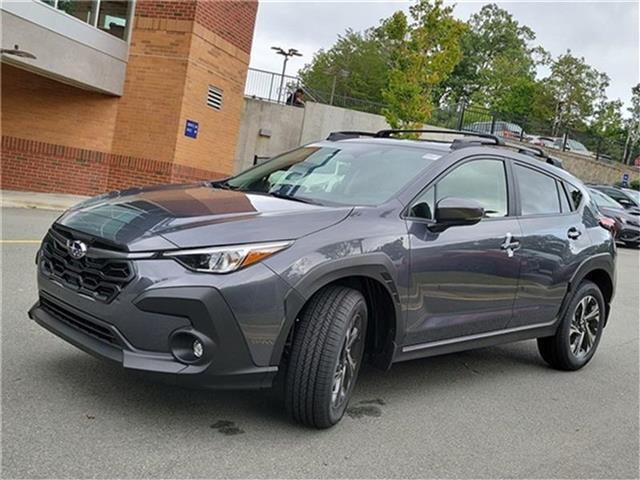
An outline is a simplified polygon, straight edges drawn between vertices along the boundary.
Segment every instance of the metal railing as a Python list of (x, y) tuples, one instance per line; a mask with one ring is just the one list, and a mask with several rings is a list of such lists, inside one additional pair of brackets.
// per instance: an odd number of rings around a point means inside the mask
[(285, 103), (291, 93), (300, 88), (304, 91), (306, 100), (328, 105), (332, 105), (344, 108), (380, 114), (384, 108), (383, 104), (341, 95), (318, 91), (305, 85), (299, 77), (287, 75), (283, 77), (282, 74), (253, 68), (249, 68), (245, 88), (245, 96), (277, 103)]
[[(552, 138), (551, 145), (544, 145), (564, 151), (568, 151), (600, 161), (630, 163), (640, 154), (640, 145), (636, 145), (633, 149), (629, 149), (624, 140), (598, 137), (580, 130), (565, 128), (560, 130), (547, 123), (534, 122), (522, 117), (514, 117), (496, 112), (486, 108), (461, 102), (454, 104), (442, 106), (434, 109), (428, 124), (445, 128), (489, 133), (524, 142), (536, 142), (543, 141), (536, 137)], [(299, 88), (303, 89), (306, 100), (329, 105), (377, 114), (383, 114), (384, 104), (332, 93), (315, 90), (305, 85), (299, 77), (286, 75), (249, 67), (245, 90), (245, 96), (282, 104), (286, 102), (290, 94)]]

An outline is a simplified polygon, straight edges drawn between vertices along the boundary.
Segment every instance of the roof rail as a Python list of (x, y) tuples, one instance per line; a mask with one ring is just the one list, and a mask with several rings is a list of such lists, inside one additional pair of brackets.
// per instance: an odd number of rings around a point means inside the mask
[(372, 137), (376, 137), (376, 132), (352, 131), (335, 131), (337, 132), (332, 132), (328, 135), (327, 140), (332, 141), (347, 140), (345, 139), (358, 138), (364, 136)]
[(446, 134), (461, 135), (467, 137), (472, 137), (492, 140), (493, 145), (505, 145), (502, 139), (495, 135), (479, 132), (458, 130), (440, 129), (389, 129), (387, 130), (381, 130), (376, 133), (375, 137), (386, 138), (390, 138), (393, 134), (412, 133), (423, 133)]
[(534, 146), (530, 146), (524, 147), (519, 145), (511, 144), (505, 144), (506, 147), (514, 149), (519, 153), (526, 155), (533, 156), (547, 163), (562, 169), (564, 169), (563, 165), (562, 160), (552, 156), (548, 155), (545, 151), (540, 148)]
[(412, 133), (423, 133), (446, 134), (459, 135), (472, 138), (466, 139), (456, 138), (451, 143), (451, 149), (454, 150), (467, 147), (491, 145), (513, 149), (519, 153), (535, 157), (547, 163), (562, 169), (564, 168), (561, 160), (555, 157), (550, 156), (543, 149), (533, 146), (523, 146), (505, 142), (497, 136), (480, 132), (440, 129), (388, 129), (376, 132), (354, 131), (338, 131), (330, 133), (326, 140), (333, 141), (337, 141), (360, 137), (385, 138), (391, 138), (393, 134)]

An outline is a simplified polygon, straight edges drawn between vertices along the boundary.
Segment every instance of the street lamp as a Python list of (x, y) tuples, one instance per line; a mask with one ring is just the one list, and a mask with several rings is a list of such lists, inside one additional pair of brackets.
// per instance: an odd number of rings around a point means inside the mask
[(284, 56), (283, 66), (281, 79), (278, 96), (278, 103), (280, 103), (284, 82), (286, 67), (288, 61), (290, 57), (297, 56), (302, 56), (302, 54), (296, 49), (291, 48), (287, 50), (285, 50), (280, 47), (271, 46), (271, 49), (276, 51), (277, 54)]

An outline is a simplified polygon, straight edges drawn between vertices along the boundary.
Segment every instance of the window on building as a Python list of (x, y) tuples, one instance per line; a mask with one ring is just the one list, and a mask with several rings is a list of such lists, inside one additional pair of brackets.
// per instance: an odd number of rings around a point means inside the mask
[(106, 1), (102, 0), (100, 3), (100, 7), (97, 25), (98, 28), (119, 38), (125, 40), (128, 20), (130, 18), (131, 2), (115, 1)]
[(105, 0), (40, 0), (43, 2), (101, 30), (123, 40), (128, 40), (129, 25), (132, 20), (133, 14), (133, 2), (122, 0), (111, 1)]
[(94, 21), (97, 3), (95, 0), (57, 0), (56, 8), (65, 12), (66, 13), (79, 19), (86, 23), (93, 24)]

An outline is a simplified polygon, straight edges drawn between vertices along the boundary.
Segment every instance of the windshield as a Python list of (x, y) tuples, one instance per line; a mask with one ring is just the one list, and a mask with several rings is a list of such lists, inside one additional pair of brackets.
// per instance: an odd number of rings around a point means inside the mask
[(605, 207), (617, 209), (620, 209), (620, 205), (614, 200), (599, 191), (590, 188), (590, 193), (592, 197), (596, 204), (600, 207)]
[(640, 191), (629, 189), (624, 188), (623, 191), (634, 200), (638, 203), (640, 203)]
[(420, 148), (368, 143), (343, 143), (335, 146), (306, 146), (284, 154), (238, 175), (225, 182), (224, 186), (231, 189), (321, 203), (349, 205), (378, 205), (388, 200), (421, 171), (433, 161), (440, 157), (441, 153)]

